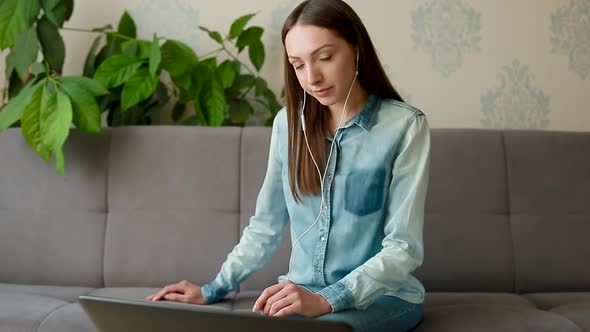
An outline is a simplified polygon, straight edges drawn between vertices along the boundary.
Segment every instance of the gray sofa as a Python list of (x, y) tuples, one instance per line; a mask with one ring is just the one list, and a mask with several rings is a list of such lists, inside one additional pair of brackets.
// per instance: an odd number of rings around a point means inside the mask
[[(89, 294), (141, 299), (163, 285), (185, 279), (202, 284), (213, 278), (254, 211), (256, 197), (265, 173), (270, 128), (206, 128), (161, 126), (108, 129), (100, 136), (89, 136), (73, 131), (65, 148), (66, 177), (60, 177), (28, 148), (19, 129), (10, 129), (0, 134), (0, 331), (94, 331), (91, 324), (77, 302), (77, 296)], [(590, 331), (590, 133), (448, 129), (432, 129), (431, 172), (424, 233), (425, 263), (415, 274), (426, 286), (425, 317), (416, 331)], [(216, 306), (232, 310), (250, 308), (258, 294), (288, 268), (289, 243), (285, 243), (272, 262), (247, 280), (238, 291)]]

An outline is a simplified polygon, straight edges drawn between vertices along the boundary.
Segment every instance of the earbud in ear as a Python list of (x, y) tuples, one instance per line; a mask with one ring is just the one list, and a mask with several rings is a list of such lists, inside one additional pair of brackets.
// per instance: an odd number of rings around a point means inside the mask
[(303, 92), (304, 96), (302, 105), (301, 110), (301, 123), (302, 129), (305, 133), (306, 130), (305, 123), (304, 111), (306, 102), (306, 92), (304, 88)]

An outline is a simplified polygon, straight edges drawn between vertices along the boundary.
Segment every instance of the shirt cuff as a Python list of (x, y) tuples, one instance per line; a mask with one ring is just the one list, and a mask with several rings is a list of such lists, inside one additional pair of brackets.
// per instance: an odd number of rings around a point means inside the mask
[(225, 297), (229, 292), (224, 290), (223, 288), (218, 285), (215, 281), (213, 281), (201, 287), (201, 290), (204, 298), (207, 304), (211, 304), (219, 301)]
[(321, 295), (331, 304), (332, 308), (332, 312), (337, 312), (346, 310), (354, 308), (354, 298), (352, 293), (350, 289), (341, 281), (338, 282), (327, 287), (317, 293)]

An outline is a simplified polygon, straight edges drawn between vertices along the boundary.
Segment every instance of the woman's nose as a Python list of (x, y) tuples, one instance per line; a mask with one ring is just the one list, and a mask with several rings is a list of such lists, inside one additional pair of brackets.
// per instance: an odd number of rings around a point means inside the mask
[(307, 83), (312, 86), (317, 85), (320, 81), (321, 83), (322, 77), (321, 72), (314, 66), (308, 66), (307, 75)]

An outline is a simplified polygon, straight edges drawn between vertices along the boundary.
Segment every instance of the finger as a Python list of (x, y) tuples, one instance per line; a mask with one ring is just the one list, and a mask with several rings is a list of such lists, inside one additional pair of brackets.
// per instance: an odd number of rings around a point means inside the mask
[(184, 289), (181, 285), (177, 284), (173, 284), (165, 287), (155, 295), (152, 299), (152, 301), (157, 301), (164, 297), (166, 294), (171, 293), (179, 293), (184, 294)]
[(274, 316), (275, 317), (284, 317), (299, 313), (295, 310), (295, 309), (293, 305), (288, 305), (290, 306), (287, 306), (278, 311)]
[(289, 287), (285, 287), (279, 291), (274, 295), (268, 298), (264, 305), (264, 314), (269, 315), (272, 307), (276, 302), (281, 300), (289, 296), (292, 292), (292, 291)]
[(278, 312), (284, 308), (289, 307), (293, 302), (293, 297), (291, 296), (287, 296), (273, 303), (270, 307), (269, 313), (268, 314), (269, 316), (273, 316)]
[(284, 287), (284, 283), (281, 283), (274, 285), (265, 289), (258, 298), (255, 303), (253, 307), (252, 311), (256, 312), (257, 311), (261, 308), (263, 308), (268, 298), (273, 295), (279, 291)]
[(165, 295), (164, 294), (164, 299), (167, 300), (177, 302), (188, 303), (188, 298), (186, 295), (175, 293), (169, 293)]

